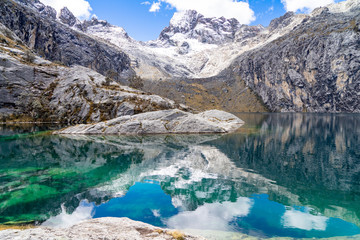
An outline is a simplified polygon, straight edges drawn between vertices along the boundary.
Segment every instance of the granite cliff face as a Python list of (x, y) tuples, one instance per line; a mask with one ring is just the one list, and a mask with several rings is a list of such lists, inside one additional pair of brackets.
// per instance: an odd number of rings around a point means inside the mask
[[(359, 1), (348, 1), (342, 4), (349, 4), (349, 9), (345, 12), (335, 11), (339, 8), (331, 7), (317, 9), (289, 33), (259, 48), (247, 52), (239, 56), (230, 67), (228, 72), (223, 74), (233, 74), (240, 77), (246, 84), (250, 88), (261, 97), (264, 102), (272, 111), (294, 112), (360, 112), (360, 6)], [(286, 18), (272, 21), (270, 27), (286, 22)]]
[(59, 16), (59, 22), (56, 18), (56, 10), (45, 6), (38, 1), (23, 0), (16, 2), (8, 0), (1, 1), (0, 14), (0, 22), (14, 32), (29, 48), (33, 49), (47, 60), (54, 61), (70, 66), (75, 64), (90, 68), (104, 75), (110, 75), (117, 80), (129, 78), (135, 74), (130, 66), (130, 60), (128, 56), (116, 47), (107, 44), (81, 32), (70, 28), (79, 22), (67, 8), (62, 9)]

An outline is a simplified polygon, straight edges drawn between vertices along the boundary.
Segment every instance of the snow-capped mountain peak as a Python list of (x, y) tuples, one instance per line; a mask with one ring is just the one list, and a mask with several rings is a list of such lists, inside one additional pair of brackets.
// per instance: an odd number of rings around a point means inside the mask
[(180, 12), (175, 12), (171, 20), (170, 21), (170, 25), (171, 27), (181, 29), (185, 31), (188, 31), (192, 29), (196, 26), (198, 19), (203, 16), (195, 11), (196, 10), (188, 10)]
[(167, 42), (171, 45), (173, 45), (174, 39), (173, 38), (179, 34), (183, 34), (185, 38), (190, 39), (194, 39), (202, 43), (213, 44), (222, 44), (230, 42), (234, 40), (235, 33), (239, 30), (242, 25), (235, 19), (227, 19), (223, 17), (219, 18), (207, 18), (202, 15), (194, 10), (187, 10), (180, 12), (176, 12), (170, 22), (170, 25), (163, 30), (159, 36), (159, 40), (163, 42)]
[(113, 43), (113, 44), (117, 45), (121, 45), (125, 41), (134, 41), (133, 39), (129, 37), (126, 31), (121, 27), (111, 25), (111, 24), (104, 20), (98, 20), (97, 18), (93, 18), (89, 21), (84, 21), (81, 25), (81, 30), (87, 33), (101, 38)]

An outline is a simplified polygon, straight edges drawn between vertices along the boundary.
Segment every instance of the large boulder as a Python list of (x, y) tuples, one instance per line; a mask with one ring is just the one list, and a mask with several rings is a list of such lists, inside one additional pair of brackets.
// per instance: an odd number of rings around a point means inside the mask
[(192, 133), (226, 133), (234, 131), (244, 124), (244, 122), (233, 114), (217, 110), (206, 111), (198, 114), (194, 114), (176, 109), (172, 109), (139, 114), (132, 116), (124, 116), (95, 124), (83, 124), (74, 126), (58, 131), (54, 132), (54, 134), (89, 134), (112, 135), (126, 135), (149, 134), (169, 134)]

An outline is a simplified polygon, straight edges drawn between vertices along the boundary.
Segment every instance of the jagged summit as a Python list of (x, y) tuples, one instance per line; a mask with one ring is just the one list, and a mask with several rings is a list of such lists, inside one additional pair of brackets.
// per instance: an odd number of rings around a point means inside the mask
[(92, 17), (91, 20), (85, 20), (83, 21), (83, 25), (85, 25), (87, 27), (95, 26), (96, 25), (100, 25), (106, 27), (110, 27), (114, 25), (112, 25), (108, 22), (105, 20), (100, 20), (96, 17)]
[(204, 16), (194, 10), (188, 10), (180, 12), (175, 12), (171, 20), (170, 21), (170, 26), (173, 27), (178, 27), (186, 30), (187, 31), (194, 28), (197, 24), (198, 19), (203, 17)]
[(293, 20), (293, 18), (295, 15), (295, 13), (290, 11), (290, 12), (285, 13), (284, 15), (278, 18), (273, 19), (270, 23), (268, 27), (269, 31), (272, 31), (280, 27), (285, 27), (290, 24)]
[(163, 30), (160, 34), (159, 39), (161, 41), (169, 41), (170, 45), (177, 39), (179, 34), (183, 34), (186, 38), (195, 39), (202, 43), (215, 44), (221, 44), (233, 41), (236, 33), (242, 25), (235, 19), (227, 19), (223, 17), (219, 18), (206, 18), (201, 14), (194, 10), (188, 10), (180, 12), (176, 12), (170, 21), (170, 25)]
[(115, 26), (109, 23), (105, 20), (100, 20), (94, 17), (90, 20), (86, 20), (81, 23), (81, 24), (76, 26), (78, 29), (89, 34), (99, 37), (110, 42), (115, 41), (118, 43), (114, 45), (117, 45), (122, 42), (129, 42), (134, 41), (133, 39), (129, 37), (126, 31), (121, 27)]
[(61, 22), (71, 27), (75, 25), (77, 23), (79, 23), (79, 21), (70, 10), (66, 7), (65, 7), (61, 9), (59, 14), (58, 17)]
[(47, 18), (45, 19), (57, 20), (62, 23), (70, 27), (74, 27), (81, 28), (82, 23), (79, 19), (75, 17), (73, 13), (66, 7), (63, 8), (58, 12), (53, 8), (44, 4), (38, 0), (16, 0), (16, 2), (20, 3), (20, 4), (40, 13), (41, 16)]

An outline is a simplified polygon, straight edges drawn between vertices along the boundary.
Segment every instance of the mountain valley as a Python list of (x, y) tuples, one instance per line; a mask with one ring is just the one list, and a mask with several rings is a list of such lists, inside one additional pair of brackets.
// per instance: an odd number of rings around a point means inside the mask
[[(93, 77), (84, 80), (85, 72), (89, 71), (88, 76), (96, 75), (95, 82), (104, 83), (115, 91), (125, 85), (144, 91), (128, 90), (145, 95), (157, 94), (170, 100), (164, 100), (168, 105), (159, 109), (174, 108), (175, 105), (184, 108), (198, 110), (218, 109), (233, 112), (360, 112), (360, 0), (350, 0), (316, 9), (309, 14), (297, 14), (290, 12), (279, 18), (272, 20), (268, 27), (242, 25), (236, 19), (216, 18), (207, 18), (193, 10), (175, 13), (169, 24), (160, 34), (158, 39), (147, 42), (136, 41), (128, 35), (124, 29), (94, 17), (90, 20), (80, 21), (66, 8), (57, 13), (53, 8), (46, 6), (37, 0), (3, 0), (0, 7), (2, 69), (0, 76), (2, 99), (2, 120), (19, 118), (25, 112), (30, 112), (18, 102), (28, 102), (25, 89), (32, 88), (32, 94), (41, 104), (31, 109), (42, 108), (47, 109), (31, 114), (35, 116), (48, 112), (43, 120), (55, 120), (67, 118), (71, 122), (82, 122), (97, 121), (127, 114), (125, 109), (113, 97), (93, 89), (88, 89)], [(73, 83), (79, 85), (74, 91), (74, 103), (62, 110), (55, 110), (59, 104), (58, 98), (51, 93), (51, 99), (43, 102), (40, 98), (48, 88), (60, 82), (66, 87), (70, 87), (67, 71), (73, 72)], [(32, 53), (38, 63), (22, 61), (20, 56), (28, 52)], [(81, 91), (93, 91), (94, 99), (84, 101)], [(106, 108), (100, 106), (95, 100), (108, 98)], [(140, 107), (150, 110), (155, 108)], [(17, 78), (21, 80), (13, 82)]]

